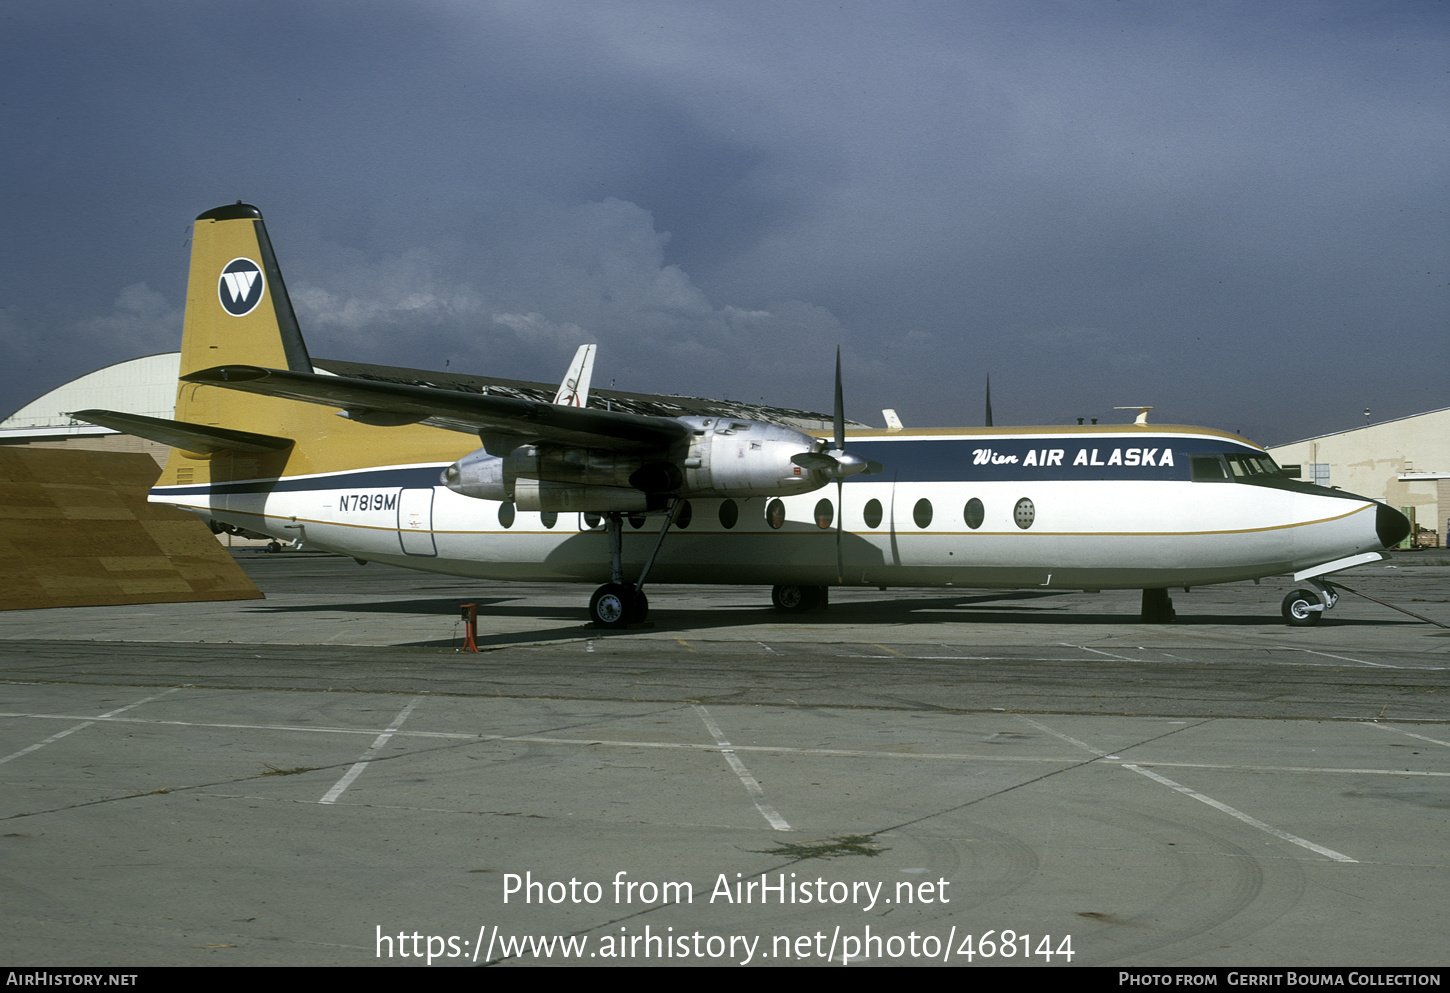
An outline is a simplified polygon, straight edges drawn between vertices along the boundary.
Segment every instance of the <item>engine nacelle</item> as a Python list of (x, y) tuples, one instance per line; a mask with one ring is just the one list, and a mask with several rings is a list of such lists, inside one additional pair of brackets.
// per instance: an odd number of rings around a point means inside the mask
[(813, 491), (825, 483), (824, 476), (791, 462), (792, 456), (814, 451), (819, 447), (812, 436), (777, 424), (726, 418), (685, 418), (697, 429), (684, 462), (684, 495), (704, 497), (785, 496)]
[(671, 452), (621, 452), (565, 446), (525, 445), (500, 458), (479, 448), (444, 470), (440, 481), (452, 491), (479, 499), (516, 502), (520, 509), (552, 511), (632, 511), (658, 508), (667, 496), (700, 498), (719, 497), (786, 496), (815, 490), (826, 482), (825, 474), (792, 462), (793, 456), (816, 451), (821, 446), (811, 435), (775, 424), (748, 420), (692, 417), (681, 419), (693, 432)]
[(441, 474), (440, 481), (449, 489), (465, 496), (502, 502), (512, 500), (512, 481), (505, 478), (503, 458), (489, 454), (483, 449), (478, 449), (451, 465)]

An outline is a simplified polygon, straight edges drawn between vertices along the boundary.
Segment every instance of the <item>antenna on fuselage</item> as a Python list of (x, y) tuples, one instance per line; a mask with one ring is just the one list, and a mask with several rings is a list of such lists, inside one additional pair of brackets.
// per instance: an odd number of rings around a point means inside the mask
[(1137, 410), (1138, 412), (1134, 425), (1147, 426), (1147, 413), (1155, 408), (1151, 406), (1142, 406), (1118, 406), (1113, 409), (1118, 409)]
[(990, 373), (986, 378), (985, 427), (994, 427), (993, 420), (990, 389)]

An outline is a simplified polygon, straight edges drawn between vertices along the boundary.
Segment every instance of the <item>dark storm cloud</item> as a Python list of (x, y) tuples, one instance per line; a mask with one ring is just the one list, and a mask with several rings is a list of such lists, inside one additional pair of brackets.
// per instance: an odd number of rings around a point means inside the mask
[(12, 4), (0, 17), (9, 185), (0, 308), (0, 405), (9, 409), (95, 366), (174, 345), (184, 293), (186, 221), (202, 210), (239, 197), (263, 208), (314, 354), (552, 380), (578, 342), (602, 342), (596, 382), (820, 406), (829, 402), (830, 349), (844, 344), (854, 415), (894, 405), (911, 424), (974, 422), (989, 370), (999, 424), (1105, 416), (1114, 403), (1157, 403), (1162, 419), (1208, 423), (1276, 441), (1351, 425), (1366, 405), (1385, 417), (1446, 405), (1446, 22), (1440, 5), (1031, 3), (1027, 4), (474, 3)]

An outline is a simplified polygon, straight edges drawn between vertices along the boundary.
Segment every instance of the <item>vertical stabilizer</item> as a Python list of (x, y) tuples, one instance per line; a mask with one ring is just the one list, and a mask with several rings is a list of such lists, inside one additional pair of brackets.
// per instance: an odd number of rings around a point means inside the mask
[[(173, 446), (158, 486), (190, 486), (276, 479), (283, 476), (352, 470), (384, 464), (456, 461), (459, 435), (427, 426), (373, 426), (324, 406), (276, 396), (262, 396), (183, 378), (178, 384), (174, 420), (180, 423), (91, 410), (130, 431), (144, 428)], [(180, 365), (182, 377), (221, 366), (243, 365), (311, 374), (314, 370), (259, 210), (254, 206), (239, 202), (199, 214), (194, 227)], [(209, 505), (212, 511), (226, 510), (231, 496), (222, 493)]]
[(596, 348), (597, 344), (587, 344), (579, 347), (554, 398), (554, 404), (581, 407), (587, 406)]
[(240, 202), (202, 213), (195, 222), (184, 325), (181, 367), (181, 375), (224, 364), (241, 363), (311, 373), (312, 365), (258, 208)]

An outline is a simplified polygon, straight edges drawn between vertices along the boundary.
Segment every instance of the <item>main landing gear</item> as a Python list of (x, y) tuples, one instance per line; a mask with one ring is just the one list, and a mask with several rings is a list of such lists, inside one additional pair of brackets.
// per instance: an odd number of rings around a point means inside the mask
[(635, 582), (625, 583), (622, 565), (622, 538), (623, 512), (607, 512), (605, 516), (611, 559), (611, 582), (599, 587), (591, 597), (589, 610), (591, 622), (597, 626), (609, 629), (622, 629), (632, 624), (642, 623), (648, 612), (648, 599), (643, 591), (644, 581), (674, 518), (680, 501), (677, 497), (670, 505), (656, 541)]
[(1291, 626), (1312, 626), (1319, 623), (1325, 611), (1333, 608), (1339, 598), (1338, 593), (1330, 583), (1311, 578), (1310, 583), (1315, 589), (1296, 589), (1289, 593), (1283, 601), (1281, 610), (1285, 621)]
[(1171, 623), (1176, 616), (1168, 590), (1161, 589), (1142, 589), (1141, 620), (1145, 623)]
[(827, 609), (829, 601), (829, 586), (776, 585), (772, 589), (772, 605), (776, 610), (793, 613), (803, 613)]

